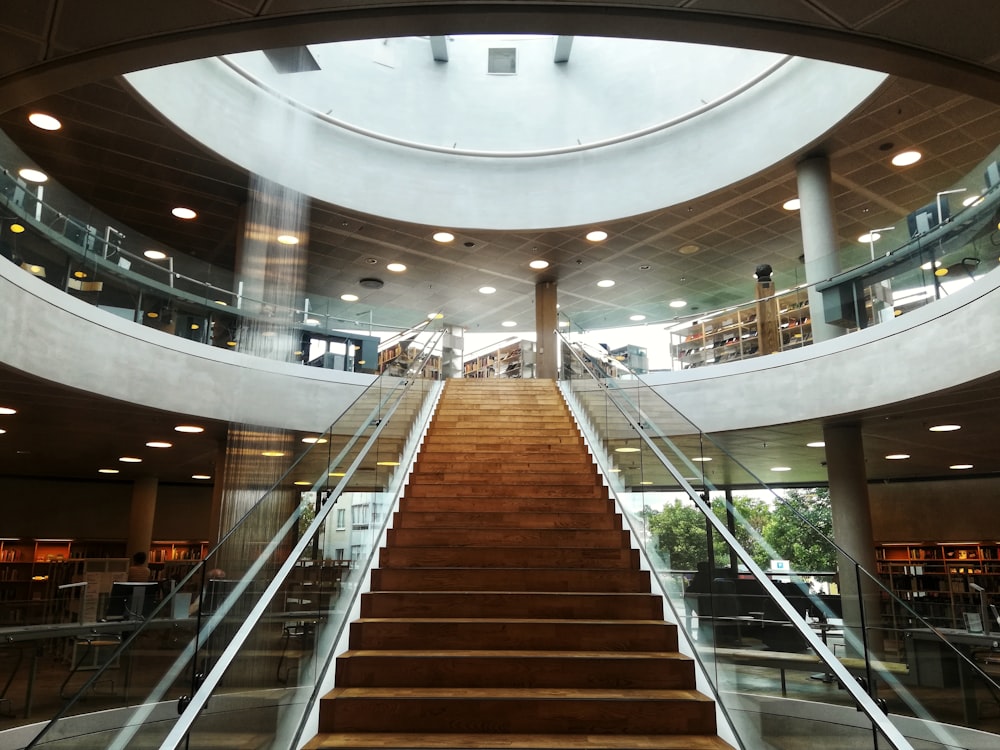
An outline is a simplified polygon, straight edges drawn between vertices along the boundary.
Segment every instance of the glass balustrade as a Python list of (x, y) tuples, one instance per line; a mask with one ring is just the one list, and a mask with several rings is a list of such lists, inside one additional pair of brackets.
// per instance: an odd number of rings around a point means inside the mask
[[(274, 738), (275, 746), (291, 746), (316, 700), (367, 570), (441, 383), (420, 373), (441, 342), (441, 333), (422, 335), (419, 351), (405, 377), (383, 376), (366, 389), (333, 425), (297, 456), (289, 453), (287, 467), (273, 485), (255, 486), (262, 474), (253, 462), (236, 484), (255, 501), (236, 526), (186, 575), (145, 586), (114, 584), (99, 622), (40, 625), (36, 630), (39, 645), (65, 642), (64, 678), (53, 695), (47, 683), (32, 684), (36, 670), (22, 671), (12, 691), (28, 690), (36, 712), (58, 713), (42, 729), (27, 727), (26, 747), (81, 748), (155, 747), (179, 730), (188, 747), (233, 747), (241, 736)], [(184, 728), (174, 730), (180, 712)]]
[[(693, 655), (705, 666), (713, 691), (747, 748), (760, 746), (755, 738), (779, 745), (796, 737), (809, 737), (810, 748), (902, 747), (900, 735), (920, 747), (991, 747), (1000, 728), (1000, 689), (996, 683), (998, 625), (987, 622), (983, 632), (932, 627), (916, 611), (835, 544), (803, 492), (784, 493), (770, 488), (744, 467), (739, 448), (726, 449), (712, 436), (701, 432), (641, 379), (601, 352), (564, 339), (564, 375), (562, 387), (592, 445), (603, 472), (668, 601)], [(779, 514), (794, 534), (776, 546), (763, 534), (765, 520)], [(829, 561), (824, 569), (795, 569), (787, 559), (799, 555)], [(712, 476), (725, 476), (725, 487), (709, 479), (707, 466), (713, 466)], [(889, 737), (885, 718), (899, 735)], [(983, 622), (985, 605), (972, 621)], [(861, 693), (872, 702), (858, 702)]]

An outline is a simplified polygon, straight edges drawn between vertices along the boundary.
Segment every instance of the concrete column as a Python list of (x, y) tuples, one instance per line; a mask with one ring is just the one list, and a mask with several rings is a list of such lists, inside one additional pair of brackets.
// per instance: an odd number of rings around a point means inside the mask
[[(811, 284), (833, 276), (840, 271), (836, 222), (831, 194), (831, 178), (829, 160), (824, 155), (805, 159), (797, 164), (797, 182), (800, 205), (800, 219), (806, 276), (807, 282)], [(845, 333), (846, 329), (825, 322), (823, 296), (810, 286), (808, 292), (813, 338), (816, 342), (832, 339)]]
[(151, 545), (158, 487), (158, 479), (154, 477), (142, 477), (134, 481), (130, 510), (128, 535), (126, 552), (129, 557), (138, 551), (149, 552)]
[(558, 340), (555, 332), (558, 324), (557, 301), (557, 284), (553, 281), (538, 283), (535, 288), (536, 329), (536, 355), (535, 378), (556, 380), (558, 376)]
[[(825, 426), (824, 430), (834, 538), (838, 545), (859, 563), (863, 569), (872, 574), (877, 570), (862, 437), (860, 425)], [(841, 554), (838, 567), (848, 653), (859, 656), (863, 638), (867, 637), (870, 650), (879, 658), (883, 656), (879, 589), (869, 577), (862, 574), (859, 582), (853, 562)], [(866, 633), (861, 630), (863, 606), (864, 621), (869, 627)]]

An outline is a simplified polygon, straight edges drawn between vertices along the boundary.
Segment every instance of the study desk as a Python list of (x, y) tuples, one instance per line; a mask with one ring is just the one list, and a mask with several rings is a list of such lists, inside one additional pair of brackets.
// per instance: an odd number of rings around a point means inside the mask
[(1000, 633), (970, 633), (964, 629), (941, 628), (936, 629), (919, 628), (905, 630), (905, 636), (911, 645), (912, 665), (918, 685), (939, 688), (958, 688), (962, 695), (964, 716), (967, 723), (978, 716), (978, 708), (975, 696), (976, 684), (983, 680), (958, 654), (973, 662), (975, 653), (987, 651), (1000, 652)]

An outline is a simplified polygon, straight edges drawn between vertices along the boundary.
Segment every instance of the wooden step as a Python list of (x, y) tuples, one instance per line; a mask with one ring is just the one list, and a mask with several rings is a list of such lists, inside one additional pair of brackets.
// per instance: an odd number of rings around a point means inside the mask
[(364, 593), (361, 598), (361, 615), (366, 618), (419, 617), (440, 617), (446, 613), (449, 617), (470, 618), (554, 619), (559, 618), (598, 619), (608, 620), (663, 619), (662, 599), (649, 594), (632, 593), (548, 592), (458, 592), (380, 591)]
[(372, 570), (372, 590), (473, 591), (491, 591), (584, 592), (593, 591), (616, 592), (650, 592), (649, 572), (635, 569), (534, 569), (516, 568), (476, 569), (437, 567), (420, 569), (379, 568)]
[(458, 487), (447, 485), (426, 485), (420, 484), (407, 486), (404, 493), (406, 497), (416, 498), (421, 497), (446, 497), (451, 496), (470, 499), (477, 498), (504, 497), (539, 498), (608, 498), (607, 488), (602, 486), (559, 486), (517, 485), (498, 488), (488, 484), (470, 484)]
[(373, 732), (357, 733), (319, 734), (304, 746), (304, 750), (359, 750), (395, 748), (408, 748), (414, 750), (732, 750), (731, 746), (714, 736), (702, 735), (651, 735), (631, 734), (625, 735), (603, 734), (547, 734), (437, 733), (423, 732), (416, 734)]
[(461, 525), (468, 528), (513, 529), (521, 528), (622, 529), (622, 519), (620, 514), (595, 513), (504, 512), (409, 511), (397, 511), (394, 515), (393, 528), (455, 528)]
[(570, 688), (599, 689), (692, 689), (695, 683), (694, 662), (677, 652), (652, 652), (473, 650), (466, 651), (396, 650), (349, 650), (337, 658), (336, 685), (344, 687), (418, 687), (422, 685), (445, 687)]
[(455, 452), (421, 453), (420, 458), (415, 467), (415, 472), (453, 470), (459, 466), (467, 470), (481, 470), (500, 469), (499, 464), (511, 472), (526, 470), (566, 471), (577, 467), (596, 472), (593, 460), (589, 455), (576, 450), (563, 452), (546, 452), (543, 457), (529, 451), (519, 456), (508, 452), (498, 456), (489, 452)]
[(631, 731), (644, 734), (715, 733), (715, 710), (713, 702), (694, 690), (590, 690), (554, 689), (529, 691), (500, 688), (336, 688), (321, 701), (319, 723), (320, 732), (352, 732), (377, 731), (390, 724), (398, 732), (425, 732), (474, 731), (500, 733), (544, 732), (555, 733), (621, 734)]
[(677, 651), (676, 627), (663, 621), (647, 620), (610, 621), (545, 619), (531, 620), (508, 620), (501, 618), (438, 618), (361, 618), (351, 623), (349, 641), (351, 649), (471, 649), (564, 650), (569, 646), (576, 650), (635, 651)]
[(559, 529), (537, 528), (499, 529), (475, 528), (424, 528), (420, 529), (394, 528), (387, 531), (387, 545), (402, 547), (431, 547), (447, 549), (457, 547), (499, 547), (519, 549), (533, 547), (556, 549), (563, 548), (620, 549), (629, 547), (630, 539), (629, 532), (622, 530), (590, 529)]
[[(555, 568), (562, 570), (576, 569), (598, 571), (628, 570), (636, 567), (638, 551), (625, 548), (549, 548), (543, 547), (513, 549), (509, 547), (408, 547), (390, 546), (379, 549), (379, 566), (385, 569), (459, 568), (473, 571), (478, 568), (488, 572), (497, 569), (512, 569), (531, 570), (536, 574)], [(600, 584), (593, 581), (593, 575), (590, 582), (600, 590)]]
[(412, 473), (408, 481), (409, 486), (428, 484), (455, 485), (480, 483), (487, 481), (494, 486), (591, 486), (603, 484), (595, 469), (569, 472), (553, 472), (551, 467), (532, 471), (498, 462), (491, 465), (488, 470), (471, 470), (467, 467), (438, 470), (421, 469)]
[(487, 498), (459, 498), (454, 496), (432, 497), (411, 497), (404, 494), (400, 504), (400, 509), (405, 512), (433, 512), (437, 511), (454, 512), (465, 512), (542, 513), (614, 513), (614, 502), (608, 498), (520, 498), (509, 497)]

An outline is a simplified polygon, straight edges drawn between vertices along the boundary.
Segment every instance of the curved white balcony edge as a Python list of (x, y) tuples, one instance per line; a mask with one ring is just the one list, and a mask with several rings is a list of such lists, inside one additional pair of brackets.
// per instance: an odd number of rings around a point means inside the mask
[(1000, 371), (1000, 342), (995, 323), (1000, 312), (1000, 274), (995, 271), (946, 298), (880, 325), (798, 349), (748, 360), (674, 372), (660, 372), (642, 378), (704, 432), (752, 428), (835, 417), (895, 403), (959, 386)]
[(204, 418), (307, 431), (323, 431), (376, 377), (372, 375), (336, 371), (268, 360), (197, 343), (127, 321), (75, 298), (26, 273), (6, 259), (0, 257), (0, 297), (3, 301), (3, 313), (0, 317), (0, 362), (10, 368), (76, 389), (143, 406)]

